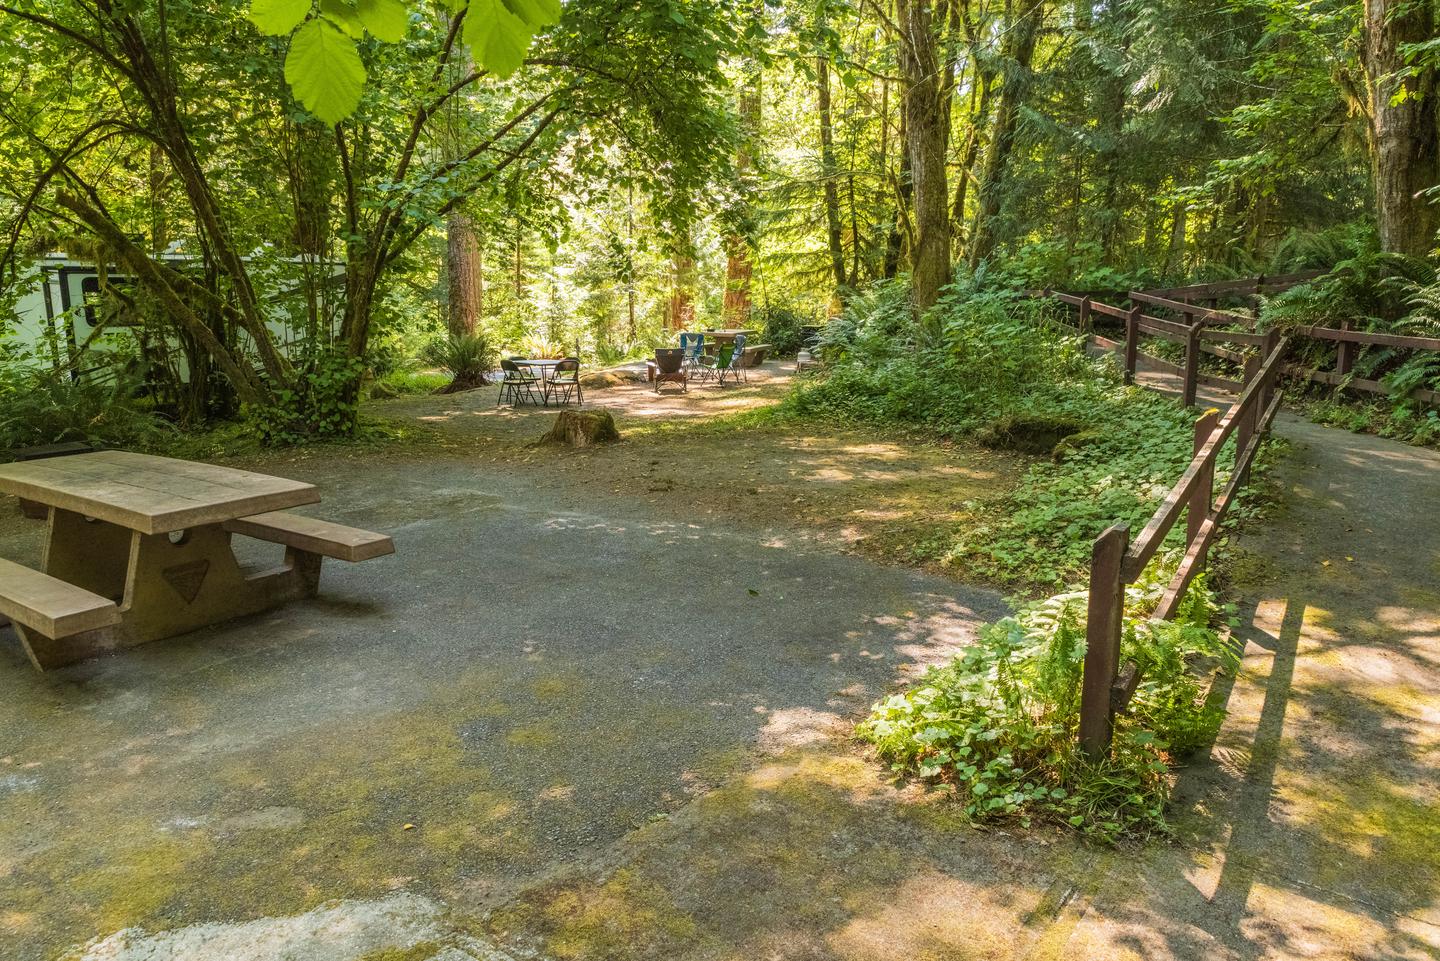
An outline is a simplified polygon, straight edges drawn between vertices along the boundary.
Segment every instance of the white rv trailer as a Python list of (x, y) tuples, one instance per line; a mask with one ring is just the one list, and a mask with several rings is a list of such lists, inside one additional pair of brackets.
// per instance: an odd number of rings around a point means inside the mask
[[(94, 337), (101, 322), (95, 304), (101, 290), (100, 270), (94, 263), (51, 253), (41, 258), (20, 276), (13, 318), (0, 319), (0, 357), (8, 353), (3, 348), (10, 347), (30, 356), (32, 363), (58, 368), (70, 368), (77, 349), (86, 344), (98, 352), (111, 348)], [(276, 261), (281, 265), (294, 265), (294, 271), (278, 271), (255, 282), (264, 286), (259, 292), (266, 314), (266, 323), (283, 351), (299, 341), (303, 329), (304, 305), (298, 294), (299, 270), (307, 263), (304, 258), (290, 258)], [(155, 258), (182, 271), (197, 261), (186, 255), (166, 252)], [(133, 278), (111, 267), (105, 271), (105, 283), (122, 289), (135, 283)], [(326, 286), (334, 290), (343, 285), (344, 266), (326, 263)], [(113, 322), (105, 329), (120, 335), (128, 326), (122, 322)], [(80, 376), (84, 370), (72, 370), (73, 376)]]

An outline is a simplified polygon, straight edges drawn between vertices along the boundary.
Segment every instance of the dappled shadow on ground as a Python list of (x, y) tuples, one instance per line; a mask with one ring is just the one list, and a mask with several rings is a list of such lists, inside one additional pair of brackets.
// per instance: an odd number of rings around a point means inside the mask
[[(1438, 518), (1412, 506), (1432, 501), (1436, 465), (1368, 437), (1319, 447), (1297, 426), (1300, 453), (1283, 470), (1288, 504), (1250, 537), (1252, 579), (1236, 589), (1256, 602), (1242, 613), (1243, 670), (1215, 691), (1232, 712), (1213, 751), (1181, 778), (1176, 842), (1110, 851), (1052, 832), (970, 828), (947, 793), (896, 783), (848, 737), (854, 720), (890, 686), (949, 656), (1004, 608), (993, 594), (838, 553), (834, 546), (908, 560), (918, 539), (964, 520), (966, 499), (1008, 484), (1024, 461), (853, 430), (677, 428), (660, 419), (616, 447), (579, 453), (526, 447), (553, 412), (491, 413), (453, 398), (430, 398), (451, 447), (360, 462), (315, 456), (275, 470), (324, 484), (326, 516), (396, 534), (398, 555), (327, 576), (322, 599), (40, 678), (0, 630), (0, 940), (28, 959), (136, 924), (225, 951), (91, 956), (260, 961), (272, 939), (349, 932), (306, 961), (357, 961), (391, 948), (407, 960), (493, 958), (492, 947), (539, 958), (907, 961), (972, 958), (1422, 958), (1440, 954)], [(0, 520), (0, 553), (24, 561), (39, 551), (37, 526)]]
[[(563, 958), (832, 958), (837, 959), (992, 958), (1421, 959), (1440, 951), (1433, 812), (1410, 794), (1434, 776), (1422, 742), (1305, 746), (1317, 736), (1309, 693), (1317, 685), (1305, 663), (1307, 594), (1264, 606), (1240, 634), (1248, 649), (1247, 668), (1237, 684), (1233, 716), (1211, 765), (1188, 775), (1180, 839), (1144, 849), (1099, 850), (1053, 834), (971, 829), (944, 792), (886, 784), (882, 768), (834, 738), (790, 750), (700, 799), (666, 821), (631, 835), (612, 859), (527, 891), (488, 918), (487, 933), (503, 946)], [(1361, 710), (1347, 716), (1362, 729), (1390, 727)]]
[(748, 385), (702, 386), (688, 394), (656, 395), (641, 384), (588, 392), (585, 403), (615, 409), (623, 442), (584, 450), (533, 445), (555, 416), (554, 408), (495, 409), (490, 389), (454, 397), (409, 398), (374, 406), (379, 417), (423, 417), (437, 429), (445, 453), (522, 476), (565, 506), (580, 506), (599, 496), (617, 496), (641, 502), (661, 517), (691, 524), (729, 523), (746, 528), (776, 547), (818, 542), (886, 561), (921, 566), (962, 579), (968, 576), (963, 563), (943, 568), (938, 562), (973, 515), (973, 502), (1000, 495), (1014, 485), (1030, 462), (1026, 458), (963, 444), (870, 429), (768, 422), (735, 426), (715, 416), (779, 401), (794, 375), (788, 363), (767, 365)]
[(1295, 455), (1279, 469), (1286, 503), (1243, 543), (1268, 562), (1235, 590), (1257, 600), (1246, 609), (1237, 639), (1246, 648), (1243, 666), (1233, 685), (1221, 690), (1231, 714), (1208, 761), (1182, 778), (1180, 837), (1194, 858), (1187, 872), (1207, 903), (1192, 924), (1244, 958), (1311, 956), (1394, 958), (1429, 957), (1440, 951), (1440, 730), (1440, 673), (1440, 586), (1435, 519), (1413, 509), (1434, 496), (1435, 471), (1394, 470), (1396, 462), (1412, 465), (1434, 455), (1382, 441), (1290, 421), (1280, 428), (1298, 444)]
[[(620, 417), (641, 425), (649, 421), (703, 419), (739, 412), (779, 400), (795, 375), (793, 361), (773, 361), (749, 372), (749, 380), (721, 385), (712, 381), (693, 383), (685, 394), (669, 388), (659, 395), (644, 381), (584, 389), (583, 408), (607, 408)], [(499, 387), (490, 385), (457, 394), (414, 396), (368, 403), (366, 412), (381, 419), (426, 424), (472, 439), (488, 438), (494, 441), (530, 441), (542, 435), (562, 407), (531, 404), (499, 404)]]
[(708, 794), (664, 822), (650, 826), (627, 839), (622, 862), (594, 867), (562, 881), (534, 888), (490, 916), (486, 926), (491, 937), (512, 950), (534, 949), (559, 958), (894, 958), (1016, 956), (1044, 930), (1016, 923), (1029, 915), (1043, 920), (1053, 911), (1055, 873), (1092, 856), (1069, 845), (1054, 847), (979, 834), (966, 827), (943, 800), (885, 785), (872, 763), (832, 745), (786, 751)]
[(1286, 504), (1245, 541), (1255, 558), (1237, 592), (1252, 599), (1235, 634), (1246, 655), (1239, 676), (1214, 691), (1232, 712), (1214, 749), (1180, 779), (1176, 841), (1139, 850), (1097, 851), (1065, 838), (968, 830), (942, 796), (886, 785), (879, 770), (836, 741), (783, 757), (633, 837), (612, 863), (527, 892), (491, 918), (490, 932), (501, 943), (563, 957), (1039, 958), (1043, 957), (1420, 959), (1440, 955), (1440, 592), (1439, 518), (1414, 506), (1432, 502), (1440, 468), (1433, 454), (1287, 421), (1300, 451), (1281, 471)]

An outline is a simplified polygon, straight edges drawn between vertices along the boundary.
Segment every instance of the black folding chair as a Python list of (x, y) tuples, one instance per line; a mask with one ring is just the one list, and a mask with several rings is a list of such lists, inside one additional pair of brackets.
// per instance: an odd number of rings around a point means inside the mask
[(550, 376), (544, 383), (545, 402), (547, 406), (552, 395), (560, 396), (559, 403), (563, 405), (569, 402), (571, 395), (575, 397), (577, 405), (583, 404), (583, 392), (580, 382), (580, 361), (574, 357), (566, 357), (556, 364)]
[(508, 395), (510, 403), (514, 406), (526, 401), (538, 405), (540, 401), (535, 388), (541, 382), (527, 369), (523, 369), (512, 360), (502, 358), (501, 365), (503, 374), (497, 406), (504, 404)]

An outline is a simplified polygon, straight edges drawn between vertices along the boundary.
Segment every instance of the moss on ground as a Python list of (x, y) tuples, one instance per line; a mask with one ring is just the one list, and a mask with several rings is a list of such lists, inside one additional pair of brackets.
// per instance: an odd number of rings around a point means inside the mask
[[(233, 920), (300, 913), (333, 898), (373, 898), (419, 880), (432, 888), (496, 870), (497, 865), (525, 866), (537, 857), (534, 823), (513, 814), (530, 799), (503, 786), (466, 746), (460, 730), (471, 719), (501, 716), (506, 683), (496, 672), (466, 671), (420, 705), (360, 719), (348, 718), (250, 749), (171, 763), (164, 737), (133, 747), (135, 776), (97, 786), (85, 778), (6, 798), (7, 825), (0, 829), (3, 850), (26, 852), (7, 867), (4, 927), (43, 943), (75, 943), (138, 924), (155, 931), (203, 920)], [(521, 751), (541, 750), (563, 735), (546, 723), (516, 727), (509, 738)], [(300, 811), (300, 817), (276, 822), (235, 816), (280, 806)], [(187, 723), (205, 727), (203, 711)], [(261, 826), (229, 830), (226, 822)], [(555, 723), (580, 723), (568, 714)]]
[(422, 942), (407, 948), (388, 948), (366, 953), (354, 961), (427, 961), (440, 952), (442, 946), (432, 942)]

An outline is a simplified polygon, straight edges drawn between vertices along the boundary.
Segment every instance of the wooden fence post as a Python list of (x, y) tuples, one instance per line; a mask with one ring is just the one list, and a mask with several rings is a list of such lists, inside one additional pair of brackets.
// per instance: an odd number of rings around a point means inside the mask
[(1137, 367), (1139, 326), (1142, 310), (1141, 306), (1136, 306), (1126, 316), (1126, 337), (1124, 349), (1124, 356), (1125, 384), (1133, 383)]
[[(1201, 527), (1210, 511), (1213, 495), (1214, 461), (1210, 460), (1202, 469), (1188, 503), (1186, 548), (1197, 538)], [(1193, 454), (1197, 456), (1218, 424), (1220, 414), (1217, 409), (1211, 408), (1204, 412), (1196, 421), (1194, 427)]]
[(1079, 332), (1083, 335), (1089, 335), (1092, 323), (1091, 318), (1092, 300), (1090, 296), (1085, 296), (1081, 300), (1079, 307), (1079, 317), (1077, 323)]
[(1128, 547), (1128, 525), (1118, 524), (1107, 529), (1095, 542), (1092, 554), (1087, 620), (1087, 647), (1084, 660), (1079, 735), (1082, 750), (1094, 761), (1103, 758), (1109, 750), (1112, 731), (1111, 691), (1118, 669), (1124, 599), (1123, 560)]
[(1191, 323), (1187, 331), (1182, 403), (1186, 407), (1192, 407), (1196, 402), (1198, 384), (1200, 357), (1200, 334), (1203, 324)]
[[(1268, 407), (1281, 370), (1281, 366), (1277, 363), (1271, 368), (1270, 373), (1262, 385), (1261, 392), (1258, 402), (1252, 414), (1252, 425), (1257, 423), (1264, 410)], [(1279, 332), (1273, 328), (1265, 332), (1261, 360), (1262, 364), (1268, 360), (1277, 347), (1279, 339)]]
[[(1336, 373), (1343, 377), (1349, 374), (1352, 368), (1356, 344), (1344, 341), (1339, 341), (1337, 347), (1337, 358)], [(1340, 322), (1340, 330), (1347, 331), (1353, 329), (1353, 322), (1349, 319), (1345, 319)]]
[[(1249, 411), (1245, 412), (1239, 419), (1235, 433), (1235, 450), (1238, 456), (1248, 445), (1254, 431), (1255, 421), (1255, 406)], [(1244, 369), (1244, 383), (1242, 387), (1242, 395), (1258, 375), (1262, 362), (1260, 356), (1252, 355), (1246, 358)], [(1242, 486), (1248, 480), (1243, 472), (1239, 482)]]

